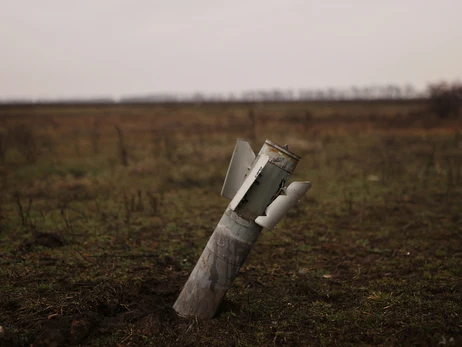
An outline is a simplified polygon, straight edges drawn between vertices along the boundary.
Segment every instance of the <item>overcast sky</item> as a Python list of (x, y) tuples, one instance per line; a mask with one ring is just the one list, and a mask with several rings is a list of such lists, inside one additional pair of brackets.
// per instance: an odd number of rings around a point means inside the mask
[(0, 98), (30, 97), (39, 98), (131, 95), (158, 92), (223, 92), (253, 89), (346, 87), (393, 83), (402, 85), (410, 83), (420, 88), (433, 81), (462, 79), (462, 0), (390, 0), (386, 1), (360, 0), (236, 0), (232, 1), (202, 0), (0, 0)]

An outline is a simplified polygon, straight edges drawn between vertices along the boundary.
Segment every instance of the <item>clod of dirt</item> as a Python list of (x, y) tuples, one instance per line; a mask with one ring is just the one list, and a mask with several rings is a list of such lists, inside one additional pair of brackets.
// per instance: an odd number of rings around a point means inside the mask
[(140, 320), (137, 325), (138, 329), (145, 335), (148, 336), (157, 334), (161, 332), (162, 328), (162, 324), (160, 320), (158, 315), (154, 314), (149, 314), (149, 315)]
[[(20, 302), (17, 300), (10, 300), (1, 305), (0, 307), (4, 312), (14, 311), (20, 308), (21, 306)], [(1, 330), (0, 333), (1, 335)]]
[(124, 312), (127, 310), (126, 308), (115, 301), (111, 301), (113, 302), (102, 302), (97, 305), (98, 313), (104, 316), (105, 317), (112, 317), (119, 313)]
[(74, 316), (56, 316), (46, 322), (43, 326), (40, 333), (37, 336), (34, 342), (34, 346), (41, 347), (55, 347), (81, 344), (92, 332), (99, 324), (99, 318), (97, 314), (93, 312), (87, 312), (82, 314)]
[(153, 335), (160, 333), (168, 326), (174, 326), (179, 323), (180, 319), (176, 313), (171, 306), (165, 305), (163, 306), (159, 306), (157, 310), (153, 313), (147, 315), (138, 321), (136, 325), (139, 330), (144, 334), (148, 336)]
[(56, 316), (46, 322), (43, 326), (40, 332), (37, 336), (34, 342), (34, 346), (41, 347), (53, 347), (64, 346), (66, 345), (66, 341), (69, 335), (70, 326), (72, 321), (72, 317), (68, 316)]
[(118, 326), (122, 324), (122, 320), (120, 317), (116, 316), (117, 317), (109, 317), (103, 318), (103, 319), (100, 323), (97, 331), (101, 334), (107, 334), (113, 332)]
[(34, 336), (33, 335), (28, 333), (24, 334), (13, 332), (5, 331), (0, 325), (0, 346), (5, 347), (23, 347), (30, 346), (33, 340), (34, 340)]
[(174, 269), (178, 271), (181, 270), (181, 266), (179, 261), (177, 259), (170, 255), (165, 255), (163, 261), (161, 260), (158, 261), (158, 264), (162, 266), (170, 266), (174, 268)]
[(138, 309), (134, 309), (126, 312), (124, 312), (118, 315), (122, 321), (127, 322), (133, 322), (138, 320), (142, 317), (146, 315), (142, 310)]
[(50, 248), (55, 248), (60, 247), (64, 245), (64, 241), (62, 237), (59, 235), (54, 233), (36, 232), (34, 235), (34, 244)]
[(57, 329), (49, 329), (42, 331), (36, 339), (34, 343), (34, 346), (41, 347), (54, 347), (65, 346), (66, 344), (66, 336), (64, 332)]
[(76, 345), (82, 342), (98, 325), (98, 316), (92, 312), (87, 312), (89, 313), (82, 314), (74, 317), (71, 324), (70, 329), (69, 338), (69, 342)]

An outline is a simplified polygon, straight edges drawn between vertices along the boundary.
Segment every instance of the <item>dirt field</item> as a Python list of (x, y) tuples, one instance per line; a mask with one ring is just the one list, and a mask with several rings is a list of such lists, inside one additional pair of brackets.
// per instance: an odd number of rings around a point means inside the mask
[[(428, 113), (425, 101), (407, 102), (371, 102), (305, 103), (250, 105), (246, 104), (2, 106), (0, 117), (0, 346), (127, 346), (382, 345), (462, 345), (462, 120), (440, 120)], [(171, 307), (229, 201), (219, 195), (237, 137), (248, 138), (257, 152), (266, 138), (284, 145), (303, 157), (291, 180), (311, 180), (313, 187), (272, 233), (264, 230), (228, 294), (216, 318), (209, 320), (179, 318)]]

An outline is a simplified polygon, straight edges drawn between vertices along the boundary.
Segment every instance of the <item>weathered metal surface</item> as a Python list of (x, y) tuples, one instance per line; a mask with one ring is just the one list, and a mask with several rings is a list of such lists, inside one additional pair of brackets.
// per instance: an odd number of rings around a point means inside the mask
[(238, 140), (230, 164), (222, 191), (222, 195), (232, 199), (227, 209), (220, 220), (173, 307), (181, 316), (189, 316), (193, 315), (205, 318), (212, 318), (215, 314), (221, 301), (235, 278), (261, 232), (263, 227), (271, 229), (278, 223), (285, 214), (312, 185), (308, 182), (295, 182), (285, 189), (285, 185), (296, 166), (300, 158), (285, 147), (280, 146), (267, 139), (257, 157), (252, 151), (249, 144), (243, 140)]
[(247, 221), (228, 208), (222, 217), (205, 248), (173, 307), (181, 316), (198, 316), (204, 318), (212, 318), (224, 296), (234, 280), (252, 247), (260, 234), (262, 227), (252, 221)]
[(221, 261), (207, 248), (205, 248), (199, 260), (190, 275), (178, 298), (173, 307), (180, 316), (197, 316), (202, 318), (209, 319), (213, 317), (229, 287), (228, 285), (222, 285), (217, 281), (218, 273), (223, 271), (223, 261)]
[(254, 162), (256, 156), (248, 142), (242, 139), (238, 139), (231, 159), (222, 189), (221, 194), (222, 196), (227, 198), (232, 199), (242, 185), (247, 175), (251, 169)]
[(288, 147), (282, 147), (267, 139), (259, 152), (258, 156), (265, 154), (269, 156), (269, 162), (277, 166), (286, 171), (290, 174), (294, 171), (301, 157), (288, 150)]
[(237, 192), (232, 200), (230, 204), (230, 208), (234, 211), (237, 207), (243, 200), (246, 195), (249, 190), (254, 184), (258, 185), (260, 183), (258, 179), (262, 171), (267, 163), (268, 163), (269, 157), (264, 154), (257, 159), (249, 173), (245, 179), (242, 185)]

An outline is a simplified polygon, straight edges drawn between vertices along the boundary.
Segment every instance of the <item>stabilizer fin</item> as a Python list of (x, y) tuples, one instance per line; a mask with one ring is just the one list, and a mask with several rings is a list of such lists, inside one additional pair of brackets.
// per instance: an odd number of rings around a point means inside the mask
[(238, 139), (235, 146), (222, 189), (221, 195), (229, 199), (233, 199), (239, 189), (242, 185), (245, 179), (251, 168), (256, 156), (251, 147), (249, 143), (243, 139)]
[(256, 218), (255, 222), (261, 226), (271, 231), (277, 224), (286, 214), (290, 208), (294, 206), (300, 198), (304, 196), (306, 192), (310, 189), (311, 183), (307, 181), (304, 182), (295, 182), (291, 183), (288, 187), (284, 189), (284, 194), (277, 196), (275, 200), (268, 206), (265, 212), (265, 216), (260, 216)]
[(250, 188), (254, 183), (258, 177), (269, 160), (269, 157), (264, 154), (260, 156), (256, 162), (235, 195), (232, 200), (229, 206), (230, 206), (231, 210), (235, 210)]

